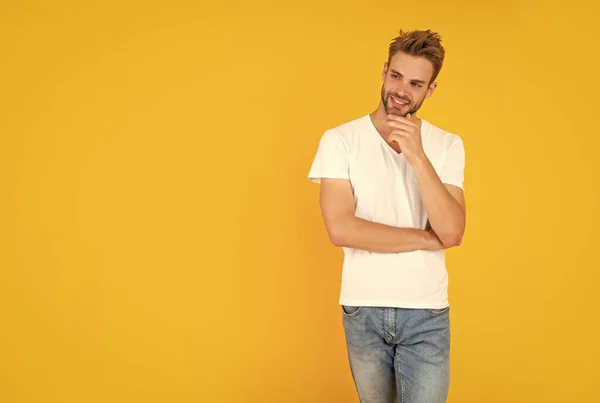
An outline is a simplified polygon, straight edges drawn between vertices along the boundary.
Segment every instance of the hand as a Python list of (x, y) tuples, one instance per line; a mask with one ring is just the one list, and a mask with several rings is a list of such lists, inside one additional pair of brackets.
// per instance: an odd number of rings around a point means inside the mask
[(434, 251), (441, 250), (445, 249), (445, 247), (437, 235), (432, 229), (428, 229), (427, 231), (426, 229), (427, 235), (427, 245), (424, 250)]
[(405, 117), (389, 114), (385, 120), (385, 124), (392, 130), (388, 137), (388, 142), (396, 142), (409, 163), (412, 165), (420, 159), (426, 157), (423, 148), (420, 127), (420, 121), (414, 115), (408, 114)]

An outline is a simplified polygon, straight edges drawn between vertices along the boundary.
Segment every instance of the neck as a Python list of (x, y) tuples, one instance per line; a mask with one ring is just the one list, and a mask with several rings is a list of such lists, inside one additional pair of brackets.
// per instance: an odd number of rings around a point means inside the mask
[(386, 119), (387, 115), (383, 102), (380, 100), (379, 104), (376, 110), (370, 113), (370, 117), (376, 130), (382, 135), (387, 136), (389, 134), (389, 130), (384, 123), (385, 119)]

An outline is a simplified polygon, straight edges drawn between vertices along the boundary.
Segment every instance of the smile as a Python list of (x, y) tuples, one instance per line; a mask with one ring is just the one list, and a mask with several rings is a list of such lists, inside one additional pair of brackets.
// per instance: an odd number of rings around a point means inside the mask
[(390, 97), (395, 104), (399, 106), (405, 106), (409, 104), (409, 102), (397, 99), (392, 96), (390, 96)]

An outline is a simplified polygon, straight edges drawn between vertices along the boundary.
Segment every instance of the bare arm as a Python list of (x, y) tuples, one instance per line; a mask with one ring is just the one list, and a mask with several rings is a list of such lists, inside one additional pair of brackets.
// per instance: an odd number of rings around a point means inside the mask
[(392, 130), (388, 138), (389, 142), (396, 142), (399, 146), (413, 169), (428, 218), (431, 226), (443, 244), (447, 248), (460, 245), (465, 230), (466, 214), (465, 200), (462, 189), (456, 186), (443, 184), (423, 149), (422, 140), (420, 130), (421, 125), (414, 115), (409, 114), (404, 117), (389, 114), (385, 122)]
[(461, 244), (466, 224), (466, 212), (465, 201), (463, 190), (459, 187), (442, 183), (434, 168), (428, 158), (424, 156), (417, 160), (413, 167), (419, 189), (430, 224), (433, 229), (445, 247), (448, 248)]
[(362, 219), (355, 216), (354, 199), (350, 182), (346, 179), (338, 179), (322, 178), (320, 192), (320, 205), (325, 224), (330, 240), (335, 246), (346, 247), (381, 253), (389, 253), (406, 252), (418, 250), (435, 250), (444, 249), (443, 245), (433, 231), (409, 228), (398, 228)]

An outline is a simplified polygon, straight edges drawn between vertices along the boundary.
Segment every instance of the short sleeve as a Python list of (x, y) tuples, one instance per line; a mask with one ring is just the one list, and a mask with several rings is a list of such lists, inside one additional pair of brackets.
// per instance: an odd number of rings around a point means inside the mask
[(332, 178), (349, 179), (349, 149), (346, 142), (340, 134), (334, 130), (327, 130), (321, 137), (318, 148), (308, 175), (308, 179), (319, 184), (322, 178)]
[(450, 147), (446, 150), (440, 178), (442, 183), (457, 186), (464, 190), (464, 180), (465, 154), (464, 143), (460, 137), (456, 136)]

